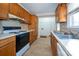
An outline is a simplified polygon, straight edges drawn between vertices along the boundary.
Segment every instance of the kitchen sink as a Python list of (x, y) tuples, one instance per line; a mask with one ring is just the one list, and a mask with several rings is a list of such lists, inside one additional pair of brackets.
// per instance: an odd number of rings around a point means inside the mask
[(60, 32), (53, 32), (61, 39), (74, 39), (72, 34), (64, 34)]
[(67, 33), (67, 34), (60, 32), (53, 32), (61, 39), (79, 39), (79, 35), (75, 35), (71, 33)]

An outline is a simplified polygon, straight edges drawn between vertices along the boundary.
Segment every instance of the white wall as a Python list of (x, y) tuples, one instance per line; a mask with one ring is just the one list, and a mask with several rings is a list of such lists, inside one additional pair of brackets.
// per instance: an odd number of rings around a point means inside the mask
[(50, 21), (51, 25), (51, 31), (57, 30), (56, 29), (56, 22), (55, 17), (51, 17), (51, 23)]
[[(53, 17), (40, 17), (38, 18), (39, 20), (38, 24), (39, 22), (38, 27), (38, 34), (40, 37), (40, 35), (44, 36), (48, 36), (49, 35), (51, 31), (56, 30), (56, 26), (55, 17), (51, 16)], [(41, 30), (41, 27), (45, 28), (43, 29), (45, 30)]]

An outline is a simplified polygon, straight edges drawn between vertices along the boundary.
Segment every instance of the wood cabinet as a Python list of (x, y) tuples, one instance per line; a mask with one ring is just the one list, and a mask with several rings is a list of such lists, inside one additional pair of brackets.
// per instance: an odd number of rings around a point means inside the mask
[(31, 31), (30, 34), (30, 41), (29, 39), (30, 43), (31, 45), (35, 40), (34, 35), (34, 31)]
[(31, 16), (31, 14), (21, 6), (19, 4), (15, 3), (0, 3), (0, 19), (5, 19), (9, 18), (8, 15), (9, 13), (21, 18), (25, 20), (23, 20), (19, 19), (22, 21), (28, 24), (30, 24)]
[(9, 4), (7, 3), (0, 3), (0, 19), (7, 19), (8, 17), (9, 8)]
[(0, 56), (15, 56), (16, 54), (16, 43), (15, 39), (16, 39), (14, 35), (13, 37), (5, 38), (7, 39), (0, 40)]
[(9, 7), (10, 5), (9, 10), (10, 8), (9, 13), (10, 13), (14, 15), (18, 14), (17, 13), (16, 4), (12, 3), (11, 4), (10, 2)]
[(60, 19), (59, 22), (66, 22), (67, 20), (67, 5), (65, 4), (61, 4), (60, 11), (60, 17), (59, 15)]
[(32, 16), (31, 18), (32, 22), (31, 20), (32, 26), (31, 26), (33, 30), (34, 28), (34, 38), (36, 41), (38, 34), (38, 20), (37, 16)]
[(55, 12), (55, 17), (57, 23), (59, 19), (59, 5), (58, 5)]
[(25, 13), (23, 13), (25, 21), (29, 24), (30, 24), (31, 17), (31, 13), (30, 15), (25, 9), (24, 12)]
[(53, 35), (51, 32), (51, 41), (50, 39), (51, 45), (52, 55), (55, 56), (59, 55), (56, 53), (58, 53), (57, 50), (57, 40)]
[(59, 6), (57, 7), (55, 12), (56, 14), (56, 20), (59, 22), (66, 22), (67, 20), (67, 4), (66, 3), (62, 3), (57, 5)]
[(37, 16), (31, 16), (31, 21), (30, 19), (31, 24), (29, 26), (29, 30), (34, 30), (30, 32), (30, 44), (32, 44), (34, 40), (35, 41), (37, 39), (38, 33), (38, 20)]
[[(31, 14), (26, 11), (28, 10), (26, 10), (19, 5), (20, 4), (14, 3), (10, 3), (10, 13), (19, 17), (25, 20), (24, 21), (24, 22), (29, 24), (31, 22), (29, 22), (31, 15)], [(22, 19), (22, 21), (23, 21), (23, 20)]]
[(50, 39), (51, 45), (52, 55), (55, 56), (71, 56), (70, 52), (65, 48), (68, 46), (65, 46), (63, 40), (58, 37), (58, 35), (56, 35), (53, 31), (50, 36), (51, 40)]
[(24, 18), (24, 14), (25, 12), (23, 8), (21, 6), (19, 9), (19, 17)]
[(10, 5), (9, 10), (10, 8), (9, 12), (14, 15), (19, 17), (20, 11), (20, 6), (16, 3), (10, 3)]

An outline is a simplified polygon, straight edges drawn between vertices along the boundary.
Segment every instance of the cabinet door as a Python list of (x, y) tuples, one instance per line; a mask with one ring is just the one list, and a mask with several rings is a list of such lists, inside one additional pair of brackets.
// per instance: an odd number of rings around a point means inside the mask
[(57, 41), (55, 37), (51, 34), (51, 44), (52, 54), (53, 56), (57, 56), (58, 55), (57, 52)]
[(7, 19), (8, 17), (9, 8), (9, 4), (7, 3), (0, 3), (0, 19)]
[(24, 13), (24, 18), (27, 23), (29, 23), (30, 17), (31, 16), (26, 10)]
[(59, 22), (66, 22), (67, 18), (67, 8), (66, 4), (61, 4), (59, 14)]
[(37, 16), (34, 16), (34, 23), (35, 35), (35, 39), (37, 39), (38, 33), (38, 20)]
[(23, 21), (27, 23), (30, 23), (30, 20), (29, 22), (30, 18), (31, 14), (30, 14), (18, 4), (16, 3), (10, 3), (10, 13), (14, 15), (24, 19)]
[(31, 24), (29, 26), (29, 30), (33, 29), (31, 30), (33, 30), (30, 36), (32, 41), (32, 42), (36, 40), (37, 39), (38, 31), (38, 20), (37, 16), (31, 16), (31, 21), (30, 19)]
[(11, 42), (2, 47), (0, 47), (0, 56), (15, 56), (16, 55), (15, 42), (16, 41), (12, 42)]
[(20, 8), (20, 6), (16, 3), (10, 3), (10, 13), (15, 15), (18, 16), (19, 16), (20, 12), (19, 14)]
[(59, 3), (56, 9), (56, 18), (57, 22), (59, 22), (61, 13), (60, 12), (60, 7), (61, 7)]
[(19, 16), (22, 18), (25, 18), (23, 17), (24, 15), (24, 10), (21, 6), (19, 9), (19, 14), (20, 12)]
[(31, 44), (32, 44), (34, 39), (33, 38), (33, 32), (30, 32), (30, 41), (29, 39), (30, 43)]

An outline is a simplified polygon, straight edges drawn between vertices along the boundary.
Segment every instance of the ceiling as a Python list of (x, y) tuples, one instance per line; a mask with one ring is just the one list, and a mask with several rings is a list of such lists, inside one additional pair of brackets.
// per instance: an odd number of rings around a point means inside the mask
[(40, 16), (50, 16), (55, 14), (55, 11), (58, 4), (56, 3), (21, 3), (21, 5), (33, 15)]

